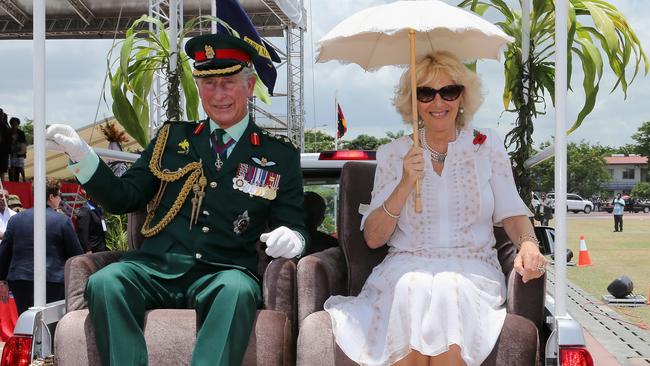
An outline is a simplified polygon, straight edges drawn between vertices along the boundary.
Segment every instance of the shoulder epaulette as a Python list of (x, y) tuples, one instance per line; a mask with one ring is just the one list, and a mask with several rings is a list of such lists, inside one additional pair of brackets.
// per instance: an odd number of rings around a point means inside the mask
[(300, 147), (299, 146), (286, 136), (282, 135), (277, 135), (269, 132), (263, 129), (262, 130), (262, 134), (273, 140), (281, 142), (288, 146), (292, 147), (293, 149), (297, 149)]

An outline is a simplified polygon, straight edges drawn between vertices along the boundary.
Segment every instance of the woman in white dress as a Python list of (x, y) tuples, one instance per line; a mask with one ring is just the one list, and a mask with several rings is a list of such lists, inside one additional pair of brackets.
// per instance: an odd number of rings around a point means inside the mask
[[(419, 134), (422, 148), (414, 148), (411, 136), (405, 136), (379, 148), (377, 155), (377, 168), (370, 207), (361, 223), (367, 245), (373, 249), (386, 244), (390, 247), (386, 259), (375, 268), (357, 297), (332, 296), (325, 304), (325, 310), (331, 315), (336, 342), (349, 358), (362, 365), (480, 365), (487, 357), (496, 343), (505, 319), (505, 279), (494, 248), (493, 225), (503, 225), (509, 237), (519, 248), (515, 261), (515, 270), (522, 275), (524, 282), (540, 277), (545, 271), (546, 260), (540, 252), (526, 208), (516, 191), (509, 160), (500, 138), (490, 130), (474, 130), (469, 122), (483, 100), (479, 78), (449, 53), (440, 52), (426, 57), (416, 64), (418, 115), (421, 122)], [(411, 121), (410, 69), (403, 74), (396, 92), (395, 104), (405, 121)], [(422, 213), (416, 213), (414, 208), (415, 182), (421, 178)]]

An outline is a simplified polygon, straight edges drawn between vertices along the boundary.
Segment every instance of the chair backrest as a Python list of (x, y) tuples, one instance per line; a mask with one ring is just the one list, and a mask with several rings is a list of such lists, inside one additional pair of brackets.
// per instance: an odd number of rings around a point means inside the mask
[[(340, 191), (339, 220), (338, 224), (339, 232), (339, 244), (343, 251), (346, 260), (348, 279), (348, 295), (357, 296), (373, 268), (383, 260), (387, 253), (389, 247), (383, 246), (377, 249), (371, 249), (367, 246), (362, 233), (359, 229), (362, 215), (358, 212), (360, 204), (366, 204), (370, 203), (376, 164), (365, 162), (347, 162), (342, 169), (340, 181)], [(494, 233), (497, 241), (495, 247), (498, 251), (498, 257), (505, 275), (508, 276), (513, 268), (516, 249), (507, 236), (504, 229), (500, 227), (494, 227)]]
[(366, 244), (360, 229), (361, 216), (359, 212), (359, 205), (370, 203), (375, 174), (376, 164), (367, 162), (347, 162), (342, 169), (340, 179), (339, 213), (338, 218), (339, 244), (342, 248), (346, 260), (348, 279), (348, 295), (357, 296), (373, 268), (383, 260), (387, 253), (387, 246), (383, 246), (377, 249), (370, 249)]

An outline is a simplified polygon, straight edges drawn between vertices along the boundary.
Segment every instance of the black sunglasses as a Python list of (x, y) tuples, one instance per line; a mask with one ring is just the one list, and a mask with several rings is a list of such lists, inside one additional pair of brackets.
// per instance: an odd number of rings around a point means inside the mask
[(448, 85), (439, 89), (435, 89), (430, 87), (417, 87), (417, 98), (419, 102), (425, 103), (429, 103), (435, 99), (436, 94), (439, 94), (442, 99), (446, 101), (453, 101), (459, 98), (464, 88), (464, 85)]

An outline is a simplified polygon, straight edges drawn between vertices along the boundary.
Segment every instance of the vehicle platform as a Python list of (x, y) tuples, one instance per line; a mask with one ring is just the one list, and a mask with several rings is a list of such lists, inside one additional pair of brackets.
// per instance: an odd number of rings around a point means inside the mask
[[(571, 281), (567, 281), (568, 286), (567, 291), (568, 298), (567, 303), (567, 311), (575, 320), (581, 324), (586, 334), (587, 346), (597, 366), (650, 366), (650, 332), (639, 327), (626, 319), (610, 307), (586, 292)], [(547, 273), (547, 292), (553, 295), (555, 283), (553, 266), (549, 265)]]

